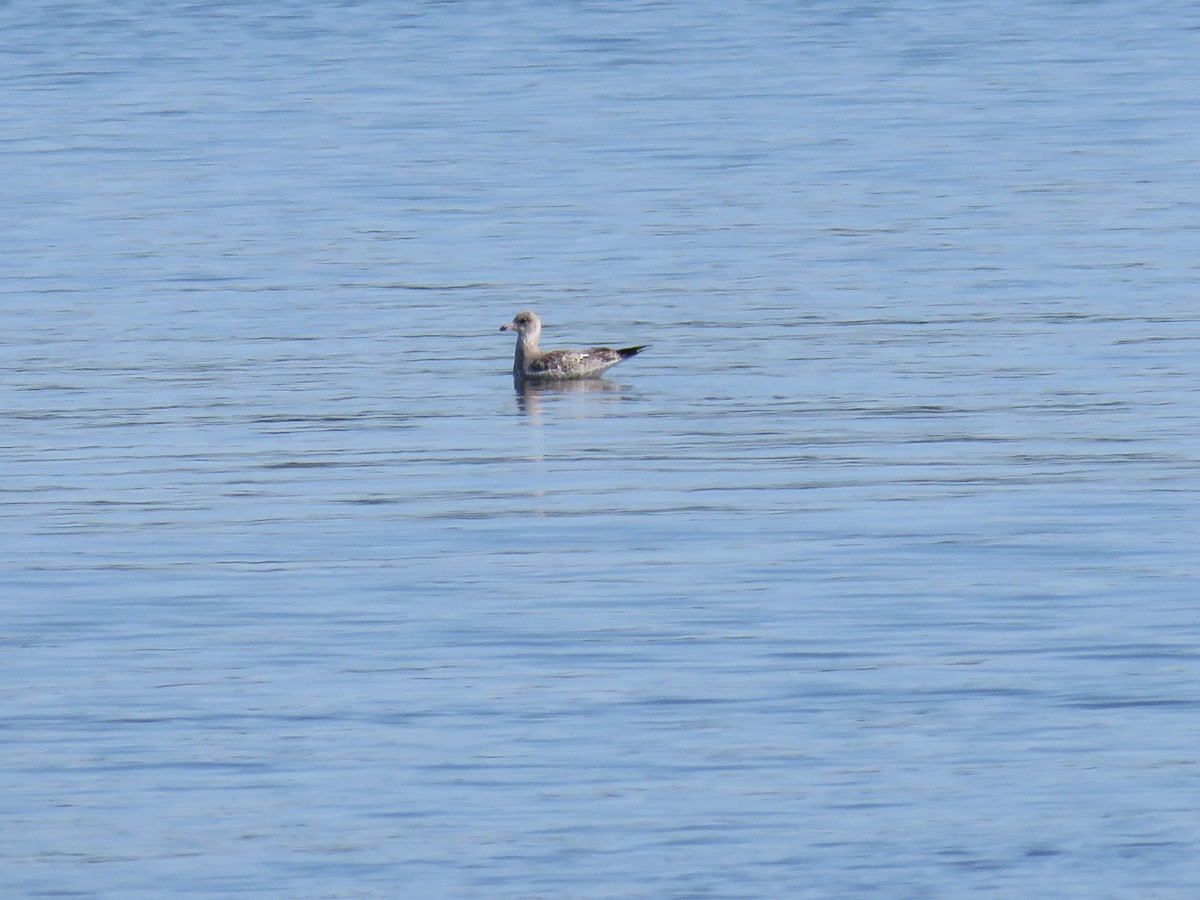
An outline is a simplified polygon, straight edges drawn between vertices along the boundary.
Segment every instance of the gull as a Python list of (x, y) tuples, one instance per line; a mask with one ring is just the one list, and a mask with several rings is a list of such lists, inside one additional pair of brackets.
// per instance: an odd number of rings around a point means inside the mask
[(530, 310), (517, 313), (511, 323), (501, 326), (500, 331), (514, 331), (518, 334), (513, 369), (514, 378), (544, 381), (584, 379), (598, 376), (614, 365), (639, 353), (646, 345), (615, 349), (604, 347), (595, 347), (585, 350), (555, 350), (543, 352), (537, 347), (542, 324), (540, 318)]

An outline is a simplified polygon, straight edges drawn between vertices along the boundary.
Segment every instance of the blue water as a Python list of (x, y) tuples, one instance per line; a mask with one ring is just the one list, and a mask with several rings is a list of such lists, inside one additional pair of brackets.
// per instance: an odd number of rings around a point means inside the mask
[[(0, 206), (1, 400), (0, 890), (5, 896), (518, 897), (1194, 897), (1200, 894), (1200, 617), (1200, 406), (1200, 112), (1200, 12), (1189, 3), (977, 3), (8, 4), (0, 9)], [(513, 391), (510, 338), (496, 329), (525, 307), (544, 317), (546, 345), (652, 344), (588, 390)]]

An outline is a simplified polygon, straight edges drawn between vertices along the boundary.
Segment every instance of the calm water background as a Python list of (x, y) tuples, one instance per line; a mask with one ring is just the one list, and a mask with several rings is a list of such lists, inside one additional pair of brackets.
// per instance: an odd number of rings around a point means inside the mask
[[(1200, 9), (1180, 2), (306, 4), (18, 3), (0, 6), (0, 161), (2, 333), (0, 884), (6, 896), (523, 897), (1195, 897), (1200, 891), (1200, 555), (1198, 545), (1200, 326)], [(497, 327), (527, 306), (547, 320), (546, 344), (652, 343), (593, 390), (516, 395), (508, 375), (513, 341)]]

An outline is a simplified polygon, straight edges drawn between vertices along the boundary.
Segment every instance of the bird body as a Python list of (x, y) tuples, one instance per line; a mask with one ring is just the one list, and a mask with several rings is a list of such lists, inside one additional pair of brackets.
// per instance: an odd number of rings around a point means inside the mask
[(501, 326), (500, 331), (514, 331), (518, 334), (514, 359), (513, 374), (516, 379), (550, 380), (570, 380), (596, 377), (618, 363), (639, 353), (646, 345), (616, 349), (605, 347), (595, 347), (584, 350), (565, 350), (540, 351), (538, 344), (542, 323), (536, 314), (525, 311), (517, 314), (511, 323)]

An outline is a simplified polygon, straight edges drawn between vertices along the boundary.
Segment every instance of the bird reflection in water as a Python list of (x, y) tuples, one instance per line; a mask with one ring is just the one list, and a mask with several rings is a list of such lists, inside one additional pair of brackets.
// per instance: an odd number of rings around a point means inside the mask
[(536, 418), (542, 411), (544, 402), (557, 396), (585, 394), (604, 394), (615, 398), (626, 390), (626, 386), (599, 378), (552, 381), (544, 381), (514, 377), (513, 382), (519, 408), (523, 413)]

